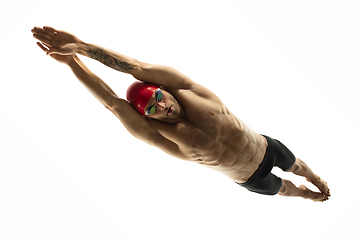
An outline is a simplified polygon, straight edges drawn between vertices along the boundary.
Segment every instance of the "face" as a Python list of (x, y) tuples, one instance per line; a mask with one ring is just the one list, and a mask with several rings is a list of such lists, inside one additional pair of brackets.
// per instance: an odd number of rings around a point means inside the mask
[(180, 106), (176, 99), (168, 92), (163, 89), (158, 88), (154, 93), (150, 99), (145, 109), (146, 117), (159, 120), (169, 120), (178, 118), (180, 115)]

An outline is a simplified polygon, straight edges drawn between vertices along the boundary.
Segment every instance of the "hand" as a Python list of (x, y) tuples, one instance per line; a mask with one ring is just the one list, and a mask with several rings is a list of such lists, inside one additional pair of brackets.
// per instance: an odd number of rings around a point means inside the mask
[[(62, 55), (54, 53), (53, 52), (50, 56), (54, 59), (61, 63), (68, 65), (74, 60), (74, 55)], [(43, 44), (39, 42), (37, 42), (37, 44), (44, 52), (48, 53), (49, 51), (49, 49)]]
[(79, 47), (77, 43), (71, 43), (64, 45), (58, 48), (51, 47), (47, 53), (49, 55), (55, 54), (68, 55), (74, 55), (77, 51)]
[(74, 35), (63, 31), (57, 30), (51, 27), (44, 26), (43, 28), (34, 27), (32, 30), (33, 36), (40, 41), (46, 46), (50, 49), (53, 48), (57, 49), (64, 45), (71, 43), (81, 43), (82, 41)]

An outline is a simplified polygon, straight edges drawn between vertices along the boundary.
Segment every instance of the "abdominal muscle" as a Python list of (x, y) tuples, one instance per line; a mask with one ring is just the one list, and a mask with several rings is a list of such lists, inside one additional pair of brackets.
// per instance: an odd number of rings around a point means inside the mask
[(180, 149), (185, 156), (187, 160), (201, 164), (221, 173), (229, 177), (236, 182), (243, 183), (247, 181), (253, 174), (256, 171), (263, 160), (267, 146), (267, 142), (265, 138), (255, 132), (234, 116), (228, 115), (220, 119), (222, 122), (221, 127), (210, 135), (203, 134), (206, 129), (199, 131), (192, 129), (192, 140), (193, 141), (181, 144), (178, 143)]

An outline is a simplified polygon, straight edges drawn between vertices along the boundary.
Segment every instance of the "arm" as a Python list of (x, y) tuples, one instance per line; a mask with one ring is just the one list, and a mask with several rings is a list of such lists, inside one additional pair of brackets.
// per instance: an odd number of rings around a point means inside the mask
[[(149, 122), (143, 117), (125, 100), (120, 98), (113, 92), (109, 86), (87, 68), (76, 55), (68, 55), (52, 54), (51, 57), (61, 63), (68, 65), (78, 79), (97, 99), (119, 119), (130, 133), (137, 138), (149, 144), (157, 147), (167, 153), (173, 156), (181, 159), (185, 159), (184, 155), (181, 152), (177, 144), (163, 137), (160, 133), (150, 126)], [(49, 53), (49, 42), (44, 42), (45, 46), (38, 42), (37, 45), (45, 52)]]
[(76, 55), (74, 55), (73, 60), (68, 63), (68, 65), (71, 69), (80, 82), (87, 88), (89, 92), (103, 104), (106, 108), (110, 108), (112, 105), (114, 100), (118, 97), (112, 89), (103, 81), (96, 75), (88, 69)]
[(43, 28), (35, 27), (31, 30), (33, 35), (36, 39), (42, 42), (47, 48), (41, 48), (49, 55), (58, 55), (71, 56), (77, 53), (90, 57), (99, 61), (106, 65), (119, 71), (126, 72), (133, 69), (137, 61), (133, 59), (117, 53), (110, 50), (106, 50), (100, 47), (82, 42), (81, 40), (74, 35), (61, 30), (57, 30), (51, 27), (44, 26)]
[[(216, 95), (206, 88), (192, 81), (190, 78), (173, 68), (168, 66), (151, 64), (144, 63), (116, 52), (99, 47), (91, 44), (81, 43), (73, 44), (70, 48), (74, 48), (78, 53), (88, 56), (101, 62), (106, 65), (119, 71), (131, 74), (132, 76), (141, 81), (147, 82), (162, 86), (167, 88), (191, 90), (200, 96), (205, 98), (214, 100), (218, 102), (222, 102)], [(70, 52), (74, 52), (75, 50), (71, 50)]]
[(148, 121), (143, 117), (125, 100), (118, 97), (105, 82), (104, 82), (87, 68), (75, 54), (74, 56), (74, 61), (71, 61), (69, 65), (75, 75), (83, 85), (119, 119), (127, 130), (135, 137), (149, 144), (157, 147), (168, 154), (178, 158), (184, 159), (183, 155), (180, 151), (178, 145), (162, 136), (158, 131), (151, 127)]
[[(61, 63), (65, 64), (70, 67), (73, 72), (78, 79), (106, 108), (109, 108), (114, 100), (114, 99), (118, 98), (114, 91), (103, 81), (86, 67), (81, 61), (75, 54), (71, 55), (62, 55), (54, 53), (55, 54), (51, 54), (51, 57)], [(48, 53), (49, 51), (48, 47), (49, 43), (45, 42), (42, 43), (38, 42), (37, 44), (44, 52)]]
[(144, 63), (132, 58), (116, 52), (91, 44), (82, 42), (77, 44), (77, 48), (76, 52), (83, 55), (94, 59), (99, 61), (107, 66), (119, 71), (133, 75), (137, 79), (146, 82), (148, 82), (166, 87), (181, 89), (179, 88), (189, 89), (193, 82), (186, 76), (175, 69), (167, 66)]
[(147, 119), (143, 117), (132, 107), (130, 103), (123, 99), (117, 99), (114, 103), (113, 107), (109, 109), (121, 122), (128, 131), (135, 137), (144, 142), (148, 144), (156, 147), (160, 149), (166, 153), (170, 155), (184, 160), (186, 159), (180, 150), (178, 145), (164, 137), (156, 130), (150, 125)]
[(50, 55), (73, 55), (76, 53), (92, 58), (116, 70), (133, 75), (136, 79), (165, 87), (179, 89), (190, 89), (193, 84), (192, 80), (172, 67), (161, 65), (150, 64), (141, 62), (135, 59), (113, 51), (91, 44), (85, 43), (72, 34), (49, 27), (38, 28), (36, 26), (32, 31), (35, 38), (39, 40), (50, 49), (44, 50)]
[(103, 48), (92, 44), (89, 44), (82, 42), (81, 43), (75, 44), (76, 50), (75, 48), (76, 53), (92, 58), (102, 63), (107, 66), (116, 70), (119, 71), (126, 73), (131, 73), (137, 66), (137, 60), (134, 59), (108, 49)]
[(83, 85), (119, 119), (127, 130), (135, 137), (149, 144), (157, 147), (172, 156), (183, 159), (185, 158), (180, 151), (178, 145), (163, 137), (160, 133), (150, 126), (149, 122), (143, 117), (125, 100), (120, 98), (113, 92), (109, 86), (93, 73), (81, 62), (79, 58), (74, 55), (74, 60), (69, 65), (75, 75)]
[(93, 73), (81, 62), (79, 58), (74, 55), (74, 61), (70, 62), (69, 66), (75, 75), (84, 86), (119, 119), (126, 129), (136, 138), (149, 144), (159, 148), (168, 154), (178, 158), (184, 159), (183, 155), (180, 151), (179, 146), (173, 142), (163, 137), (160, 133), (150, 126), (149, 122), (143, 117), (125, 100), (120, 98), (113, 92), (109, 86)]

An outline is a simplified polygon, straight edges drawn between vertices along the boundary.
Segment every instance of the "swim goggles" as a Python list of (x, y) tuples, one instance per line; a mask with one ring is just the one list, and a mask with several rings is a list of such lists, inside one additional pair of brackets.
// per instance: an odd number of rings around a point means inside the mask
[(154, 114), (156, 110), (156, 103), (160, 101), (162, 99), (163, 95), (163, 94), (160, 89), (161, 88), (159, 88), (155, 90), (155, 97), (156, 101), (154, 105), (145, 112), (145, 116), (146, 115)]

